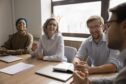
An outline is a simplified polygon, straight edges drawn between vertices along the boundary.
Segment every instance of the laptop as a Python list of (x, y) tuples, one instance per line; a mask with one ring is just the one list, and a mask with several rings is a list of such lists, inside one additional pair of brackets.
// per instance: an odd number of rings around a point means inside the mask
[(59, 80), (65, 82), (71, 78), (72, 77), (72, 73), (67, 73), (59, 72), (55, 72), (53, 69), (54, 66), (53, 65), (49, 65), (35, 72), (38, 74), (48, 77)]

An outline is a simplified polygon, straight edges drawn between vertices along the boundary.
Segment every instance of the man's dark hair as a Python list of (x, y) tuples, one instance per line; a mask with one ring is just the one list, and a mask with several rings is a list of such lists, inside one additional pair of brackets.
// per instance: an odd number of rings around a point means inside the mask
[(117, 6), (111, 9), (110, 8), (110, 12), (111, 12), (117, 16), (117, 22), (119, 22), (119, 23), (126, 19), (126, 2), (121, 4), (120, 4)]

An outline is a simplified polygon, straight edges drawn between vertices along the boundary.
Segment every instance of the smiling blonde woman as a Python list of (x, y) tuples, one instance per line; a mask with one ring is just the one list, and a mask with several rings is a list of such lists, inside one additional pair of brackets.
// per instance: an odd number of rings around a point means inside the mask
[(49, 18), (49, 20), (48, 18), (44, 24), (43, 28), (44, 32), (44, 35), (42, 35), (39, 41), (38, 48), (36, 51), (38, 53), (36, 54), (38, 59), (46, 60), (51, 61), (67, 61), (66, 57), (64, 55), (64, 43), (63, 38), (61, 34), (60, 32), (59, 34), (59, 30), (58, 23), (54, 18)]

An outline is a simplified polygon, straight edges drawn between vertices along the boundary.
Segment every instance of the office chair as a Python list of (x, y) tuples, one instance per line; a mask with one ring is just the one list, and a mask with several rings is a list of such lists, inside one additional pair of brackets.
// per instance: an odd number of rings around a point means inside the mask
[(74, 57), (75, 57), (76, 53), (77, 53), (77, 49), (74, 47), (69, 46), (65, 46), (65, 50), (63, 51), (65, 51), (65, 55), (67, 59), (67, 62), (72, 62)]

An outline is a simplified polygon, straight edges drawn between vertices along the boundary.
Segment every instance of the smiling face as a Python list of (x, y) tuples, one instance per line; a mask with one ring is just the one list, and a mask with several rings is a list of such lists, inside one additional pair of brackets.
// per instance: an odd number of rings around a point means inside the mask
[(58, 26), (56, 25), (58, 25), (56, 21), (54, 20), (50, 20), (48, 24), (47, 25), (47, 29), (46, 29), (48, 36), (52, 36), (53, 34), (57, 32), (57, 30)]
[(22, 31), (26, 30), (26, 22), (24, 20), (20, 20), (17, 25), (17, 29), (18, 31)]
[(90, 33), (93, 39), (96, 40), (100, 38), (101, 38), (101, 36), (103, 32), (101, 22), (100, 24), (98, 20), (93, 20), (89, 22), (88, 22), (87, 26), (88, 26)]

